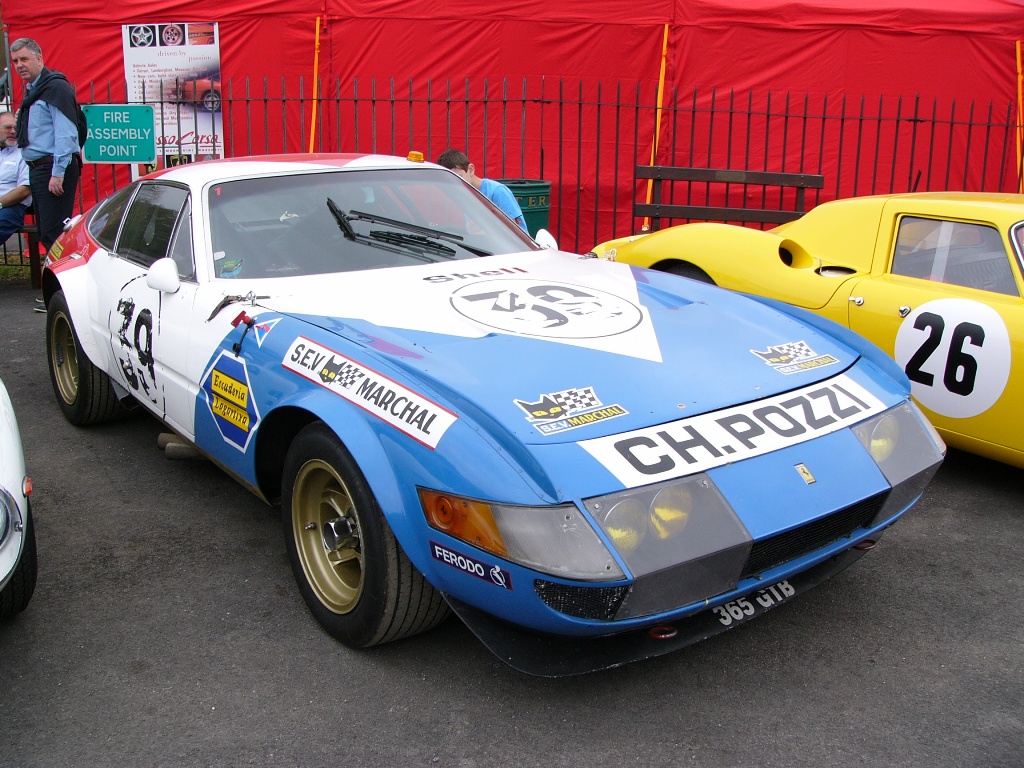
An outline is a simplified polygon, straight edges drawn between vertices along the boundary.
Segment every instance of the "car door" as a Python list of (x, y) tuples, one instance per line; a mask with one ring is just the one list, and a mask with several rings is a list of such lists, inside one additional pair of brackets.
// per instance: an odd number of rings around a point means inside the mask
[[(186, 375), (190, 323), (196, 292), (191, 219), (191, 206), (188, 189), (180, 185), (158, 182), (143, 182), (134, 194), (124, 214), (110, 258), (96, 264), (103, 271), (96, 276), (118, 382), (159, 417), (187, 436), (191, 436), (195, 388), (189, 387)], [(180, 286), (173, 294), (147, 286), (147, 271), (156, 261), (166, 257), (173, 258), (178, 267)]]
[(895, 358), (911, 380), (913, 395), (937, 427), (950, 433), (947, 439), (960, 435), (1016, 450), (1024, 450), (1024, 435), (1020, 429), (1017, 407), (1024, 397), (1024, 303), (1020, 297), (1024, 286), (1019, 261), (1003, 233), (991, 224), (905, 215), (897, 217), (886, 273), (861, 279), (852, 286), (849, 305), (850, 328), (875, 342)]

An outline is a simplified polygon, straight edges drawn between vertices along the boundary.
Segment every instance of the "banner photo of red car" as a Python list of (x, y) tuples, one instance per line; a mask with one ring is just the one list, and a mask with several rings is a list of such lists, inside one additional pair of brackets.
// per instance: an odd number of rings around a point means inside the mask
[(135, 169), (139, 173), (223, 156), (223, 135), (219, 31), (217, 22), (183, 23), (135, 23), (122, 25), (122, 47), (129, 102), (154, 103), (157, 158), (156, 163)]

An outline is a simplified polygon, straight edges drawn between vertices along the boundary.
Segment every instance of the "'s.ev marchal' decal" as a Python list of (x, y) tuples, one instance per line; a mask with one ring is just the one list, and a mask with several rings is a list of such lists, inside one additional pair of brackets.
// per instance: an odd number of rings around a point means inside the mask
[(251, 389), (245, 360), (222, 351), (204, 377), (202, 386), (208, 408), (224, 440), (244, 452), (260, 418)]
[(626, 410), (619, 405), (604, 406), (592, 387), (570, 389), (541, 395), (536, 402), (515, 399), (515, 404), (527, 413), (529, 422), (543, 434), (551, 434), (583, 426), (627, 414)]
[(786, 375), (814, 369), (833, 364), (838, 362), (837, 358), (829, 354), (817, 355), (804, 340), (769, 346), (766, 351), (751, 349), (751, 352), (759, 357), (776, 370)]
[(496, 564), (487, 564), (473, 557), (455, 551), (430, 540), (430, 548), (432, 557), (458, 570), (495, 585), (511, 591), (513, 588), (512, 584), (511, 573)]
[(409, 436), (433, 449), (447, 430), (458, 418), (455, 414), (415, 392), (404, 387), (386, 376), (335, 351), (303, 337), (298, 337), (291, 343), (281, 363), (285, 368), (323, 387), (372, 414)]
[(795, 445), (853, 425), (885, 409), (885, 404), (847, 375), (843, 374), (829, 380), (760, 400), (664, 424), (579, 442), (581, 446), (628, 488), (692, 474)]

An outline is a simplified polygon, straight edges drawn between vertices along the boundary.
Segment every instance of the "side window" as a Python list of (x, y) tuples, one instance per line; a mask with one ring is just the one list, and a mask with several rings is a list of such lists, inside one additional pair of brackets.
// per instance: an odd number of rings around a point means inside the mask
[(117, 243), (116, 254), (147, 267), (158, 259), (167, 256), (171, 239), (180, 212), (188, 198), (187, 189), (158, 183), (154, 184), (144, 184), (140, 187), (127, 212)]
[(192, 242), (191, 211), (190, 199), (186, 201), (180, 217), (178, 226), (174, 234), (169, 255), (177, 264), (179, 276), (183, 279), (194, 279), (195, 271)]
[(89, 233), (108, 251), (113, 250), (119, 228), (128, 205), (138, 185), (133, 184), (117, 192), (100, 205), (92, 216), (88, 226)]
[(1018, 265), (1024, 275), (1024, 222), (1019, 222), (1011, 229), (1011, 239), (1014, 245), (1016, 252)]
[(1006, 249), (998, 230), (990, 226), (961, 222), (936, 220), (907, 216), (900, 220), (891, 273), (1014, 296), (1019, 295)]

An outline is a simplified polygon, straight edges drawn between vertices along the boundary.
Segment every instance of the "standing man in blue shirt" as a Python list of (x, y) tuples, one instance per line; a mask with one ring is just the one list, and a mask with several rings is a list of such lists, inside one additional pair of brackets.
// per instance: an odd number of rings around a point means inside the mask
[(516, 223), (524, 231), (528, 231), (524, 216), (518, 202), (509, 188), (497, 181), (479, 177), (475, 173), (475, 167), (469, 160), (467, 155), (458, 149), (447, 149), (438, 157), (437, 164), (453, 171), (464, 179), (477, 189)]
[(21, 38), (11, 43), (11, 65), (26, 84), (25, 96), (17, 117), (17, 141), (29, 170), (30, 187), (39, 228), (40, 240), (47, 252), (63, 230), (64, 222), (73, 216), (76, 189), (80, 176), (81, 159), (77, 118), (78, 107), (74, 90), (63, 74), (44, 67), (42, 49), (34, 39)]
[(29, 183), (29, 172), (16, 142), (15, 115), (10, 112), (0, 112), (0, 243), (4, 243), (23, 226), (26, 208), (31, 202)]

